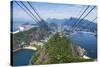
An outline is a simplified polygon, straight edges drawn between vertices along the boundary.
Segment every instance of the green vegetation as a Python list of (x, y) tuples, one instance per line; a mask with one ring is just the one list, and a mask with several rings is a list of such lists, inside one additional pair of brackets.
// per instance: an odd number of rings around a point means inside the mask
[[(22, 43), (23, 41), (24, 43), (24, 45), (29, 45), (30, 42), (34, 40), (40, 41), (40, 40), (44, 38), (44, 36), (47, 36), (48, 34), (45, 30), (41, 29), (40, 31), (40, 28), (36, 27), (34, 28), (32, 28), (26, 31), (21, 32), (14, 34), (12, 34), (13, 42), (12, 41), (13, 45), (13, 49), (15, 49), (19, 48), (19, 47)], [(41, 37), (40, 35), (41, 33)]]
[(31, 38), (30, 37), (30, 33), (31, 35), (33, 31), (34, 32), (38, 29), (36, 28), (32, 28), (32, 29), (25, 31), (14, 34), (12, 34), (13, 42), (13, 49), (14, 49), (18, 48), (18, 44), (19, 45), (23, 42), (25, 42), (25, 44), (29, 44), (29, 42)]
[[(57, 54), (60, 55), (64, 55), (69, 54), (67, 55), (72, 55), (71, 52), (71, 48), (70, 44), (71, 44), (70, 40), (65, 37), (62, 37), (62, 38), (58, 36), (58, 34), (55, 35), (55, 36), (48, 41), (47, 45), (45, 45), (46, 51), (46, 53), (50, 53), (47, 55), (51, 55), (52, 53), (53, 58), (55, 55), (55, 58)], [(66, 51), (66, 49), (67, 49), (67, 50)]]
[[(79, 55), (76, 49), (77, 49), (77, 46), (74, 45), (68, 37), (64, 36), (62, 36), (61, 38), (59, 34), (56, 34), (50, 39), (49, 40), (45, 45), (41, 47), (37, 45), (34, 44), (30, 46), (34, 46), (37, 47), (38, 50), (36, 51), (32, 58), (32, 59), (31, 63), (34, 64), (47, 64), (62, 63), (66, 63), (77, 62), (92, 61), (95, 59), (85, 59), (80, 56)], [(29, 30), (25, 31), (14, 34), (12, 34), (13, 36), (13, 49), (19, 48), (19, 45), (23, 43), (24, 41), (24, 45), (29, 45), (30, 42), (34, 40), (37, 40), (38, 41), (42, 39), (49, 34), (49, 32), (48, 34), (45, 30), (41, 30), (41, 32), (40, 31), (38, 28), (32, 28)], [(41, 33), (41, 35), (41, 36), (38, 35)]]
[(85, 59), (81, 57), (76, 53), (78, 52), (74, 53), (73, 54), (72, 47), (74, 50), (74, 47), (72, 46), (74, 46), (72, 42), (71, 43), (70, 39), (64, 36), (63, 37), (59, 37), (59, 35), (57, 34), (55, 35), (53, 35), (55, 36), (51, 38), (46, 45), (44, 45), (42, 49), (35, 54), (32, 59), (32, 64), (49, 64), (62, 63), (66, 63), (77, 62), (92, 61), (94, 60), (92, 59)]

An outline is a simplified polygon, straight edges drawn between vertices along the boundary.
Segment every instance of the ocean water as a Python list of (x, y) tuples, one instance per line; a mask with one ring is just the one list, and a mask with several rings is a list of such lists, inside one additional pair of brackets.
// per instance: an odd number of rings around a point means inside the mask
[(80, 33), (75, 33), (69, 36), (70, 38), (73, 42), (74, 43), (79, 46), (80, 46), (86, 50), (87, 54), (87, 56), (91, 57), (92, 58), (97, 58), (97, 40), (96, 36), (93, 35), (87, 32), (78, 32)]
[(22, 20), (24, 19), (21, 20), (13, 19), (13, 22), (11, 22), (11, 32), (14, 32), (18, 30), (18, 27), (22, 25), (23, 24), (27, 23), (31, 24), (35, 24), (36, 23), (31, 20), (30, 21), (28, 20)]
[(13, 53), (13, 66), (21, 66), (24, 65), (22, 66), (27, 65), (29, 64), (29, 60), (30, 60), (34, 53), (34, 52), (35, 51), (26, 49), (22, 49)]
[[(79, 46), (85, 49), (87, 53), (87, 57), (88, 56), (92, 58), (97, 58), (97, 38), (93, 35), (89, 33), (84, 32), (86, 33), (82, 32), (80, 33), (75, 33), (69, 36), (70, 38), (73, 42), (74, 43)], [(17, 51), (13, 53), (13, 65), (15, 66), (19, 66), (22, 65), (20, 66), (25, 65), (29, 65), (29, 61), (34, 54), (34, 51), (33, 50), (29, 50), (23, 49), (18, 51)]]

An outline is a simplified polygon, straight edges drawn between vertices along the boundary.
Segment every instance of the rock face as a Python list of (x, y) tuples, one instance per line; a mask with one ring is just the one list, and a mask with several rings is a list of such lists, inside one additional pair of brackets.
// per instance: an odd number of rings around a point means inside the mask
[(51, 64), (60, 63), (64, 63), (79, 62), (88, 61), (92, 61), (92, 59), (85, 59), (82, 57), (84, 54), (85, 50), (78, 46), (76, 46), (72, 43), (70, 39), (64, 36), (62, 37), (59, 36), (59, 34), (55, 34), (51, 39), (49, 39), (47, 44), (46, 44), (38, 51), (36, 53), (33, 57), (32, 60), (32, 64)]
[(13, 45), (13, 50), (14, 50), (18, 48), (20, 48), (21, 43), (24, 42), (26, 43), (23, 45), (29, 45), (31, 43), (29, 42), (37, 41), (41, 41), (39, 40), (44, 39), (44, 36), (45, 38), (48, 34), (46, 30), (42, 29), (41, 28), (41, 31), (39, 27), (34, 27), (36, 28), (32, 28), (28, 30), (19, 32), (15, 34), (13, 34), (11, 33), (13, 41), (12, 43)]

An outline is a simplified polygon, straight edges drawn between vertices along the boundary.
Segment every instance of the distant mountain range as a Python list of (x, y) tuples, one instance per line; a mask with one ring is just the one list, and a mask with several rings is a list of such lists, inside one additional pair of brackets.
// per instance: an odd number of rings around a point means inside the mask
[(53, 23), (60, 24), (65, 22), (69, 19), (59, 19), (53, 18), (49, 18), (47, 19), (48, 23)]
[[(52, 18), (53, 19), (49, 18), (47, 20), (49, 24), (52, 24), (52, 23), (58, 25), (58, 24), (62, 24), (63, 26), (66, 26), (67, 25), (67, 26), (73, 26), (76, 23), (77, 20), (80, 20), (77, 18), (72, 17), (68, 19), (56, 19), (56, 18)], [(82, 28), (89, 29), (89, 28), (95, 29), (95, 30), (97, 29), (97, 23), (94, 22), (91, 22), (91, 21), (84, 19), (79, 23), (78, 27)], [(81, 19), (80, 19), (81, 20)]]
[[(73, 26), (76, 22), (76, 21), (80, 19), (72, 17), (68, 19), (64, 18), (66, 19), (62, 19), (50, 18), (49, 18), (46, 20), (48, 23), (49, 28), (57, 28), (58, 25), (61, 24), (64, 26)], [(78, 27), (81, 28), (86, 29), (90, 29), (91, 28), (93, 30), (97, 30), (97, 23), (95, 23), (85, 19), (84, 19), (79, 23)], [(26, 22), (26, 23), (21, 24), (20, 26), (18, 27), (13, 28), (12, 31), (13, 32), (14, 32), (19, 29), (19, 27), (24, 27), (25, 29), (29, 29), (30, 27), (39, 26), (36, 24), (34, 24)]]

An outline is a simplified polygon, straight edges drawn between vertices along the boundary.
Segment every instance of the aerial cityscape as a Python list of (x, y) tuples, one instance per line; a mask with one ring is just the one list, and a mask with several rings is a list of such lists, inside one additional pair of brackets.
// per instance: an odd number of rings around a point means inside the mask
[(70, 4), (65, 4), (47, 3), (40, 2), (22, 1), (11, 1), (11, 43), (11, 55), (12, 53), (11, 59), (12, 57), (11, 64), (12, 66), (16, 66), (35, 65), (54, 64), (67, 63), (86, 62), (92, 62), (97, 61), (97, 18), (97, 6), (93, 5), (88, 5)]

